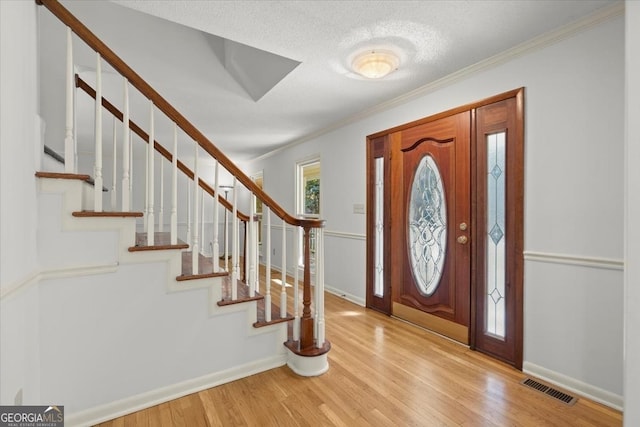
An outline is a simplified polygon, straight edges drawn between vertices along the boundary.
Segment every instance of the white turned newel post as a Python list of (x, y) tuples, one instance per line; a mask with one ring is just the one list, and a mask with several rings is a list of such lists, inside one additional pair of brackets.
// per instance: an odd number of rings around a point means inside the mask
[(237, 180), (234, 176), (233, 185), (232, 226), (232, 300), (237, 300), (237, 283), (239, 276), (238, 264), (239, 244), (239, 222), (237, 216)]
[(148, 208), (147, 212), (148, 216), (147, 223), (147, 243), (149, 247), (154, 245), (155, 218), (154, 215), (154, 199), (155, 195), (154, 180), (154, 122), (154, 105), (152, 101), (150, 103), (150, 117), (148, 149), (148, 187), (147, 191), (148, 197)]
[(219, 226), (218, 222), (219, 218), (219, 164), (217, 160), (216, 160), (214, 176), (214, 194), (213, 217), (213, 245), (212, 254), (213, 272), (215, 273), (219, 272), (219, 229), (218, 231)]
[(260, 294), (260, 285), (259, 268), (260, 264), (259, 255), (259, 228), (261, 224), (259, 220), (254, 222), (253, 257), (255, 269), (254, 270), (255, 291)]
[(198, 154), (198, 144), (195, 142), (194, 157), (194, 180), (193, 203), (193, 217), (192, 234), (193, 232), (192, 241), (192, 274), (195, 275), (199, 273), (199, 254), (200, 250), (199, 245), (199, 229), (198, 225), (199, 219), (199, 199), (198, 194), (199, 186), (198, 163), (199, 165)]
[(114, 115), (113, 122), (113, 160), (112, 183), (110, 199), (112, 211), (117, 211), (117, 136), (116, 134), (117, 130), (116, 119)]
[(177, 133), (177, 124), (174, 123), (173, 153), (172, 160), (172, 186), (171, 190), (172, 194), (171, 199), (171, 231), (170, 229), (171, 237), (171, 244), (176, 246), (177, 242), (177, 144), (178, 140)]
[(294, 254), (294, 282), (293, 287), (294, 311), (293, 334), (293, 341), (299, 341), (300, 337), (300, 327), (299, 304), (300, 306), (299, 297), (299, 272), (300, 248), (300, 226), (294, 226), (294, 243), (295, 247)]
[(324, 300), (324, 230), (319, 227), (316, 231), (316, 268), (317, 272), (316, 285), (316, 290), (317, 298), (315, 302), (315, 308), (317, 323), (317, 330), (316, 345), (319, 349), (323, 347), (325, 340)]
[(164, 157), (160, 156), (160, 197), (159, 216), (158, 220), (159, 224), (159, 232), (164, 232), (164, 163), (163, 158)]
[(123, 87), (123, 131), (122, 135), (123, 141), (123, 153), (122, 166), (123, 170), (121, 190), (122, 194), (122, 212), (130, 212), (130, 190), (129, 186), (130, 182), (130, 149), (129, 108), (128, 82), (125, 77)]
[(95, 112), (95, 121), (94, 125), (95, 137), (95, 152), (94, 175), (94, 212), (102, 212), (103, 208), (102, 197), (103, 182), (102, 171), (102, 107), (101, 103), (102, 99), (102, 87), (101, 64), (101, 58), (98, 52), (96, 63), (96, 89)]
[(266, 322), (271, 322), (271, 220), (270, 209), (263, 204), (263, 211), (266, 218), (266, 222), (265, 245), (263, 246), (265, 250), (265, 290), (265, 318)]
[(255, 231), (254, 227), (255, 219), (254, 221), (255, 211), (255, 196), (252, 192), (250, 196), (250, 212), (249, 223), (247, 231), (247, 236), (245, 236), (245, 243), (248, 247), (245, 252), (247, 257), (246, 264), (248, 267), (248, 274), (246, 275), (249, 286), (249, 296), (254, 298), (256, 290), (256, 284), (254, 279), (255, 269), (255, 258), (253, 252), (255, 248), (254, 241)]
[(287, 311), (287, 305), (286, 282), (286, 260), (287, 256), (286, 247), (286, 232), (287, 224), (283, 219), (282, 238), (282, 262), (281, 266), (282, 270), (281, 279), (282, 285), (281, 289), (280, 316), (282, 318), (286, 317)]
[(66, 96), (65, 138), (65, 173), (75, 173), (76, 169), (76, 153), (74, 139), (74, 123), (75, 119), (74, 114), (74, 80), (73, 51), (72, 32), (71, 28), (67, 27), (66, 40), (67, 47), (66, 56), (66, 88), (65, 92)]

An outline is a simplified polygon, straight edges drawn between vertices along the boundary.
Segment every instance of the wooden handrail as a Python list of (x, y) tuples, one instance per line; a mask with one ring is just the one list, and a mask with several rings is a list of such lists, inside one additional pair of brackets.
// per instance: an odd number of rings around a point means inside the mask
[[(95, 100), (97, 92), (77, 74), (75, 76), (76, 86), (82, 90)], [(109, 101), (102, 96), (102, 106), (116, 118), (122, 122), (123, 120), (123, 113)], [(149, 135), (133, 121), (129, 119), (129, 128), (144, 141), (148, 144)], [(158, 152), (170, 162), (172, 162), (173, 158), (172, 154), (163, 146), (154, 139), (154, 149)], [(186, 176), (192, 180), (194, 179), (194, 172), (178, 159), (177, 166)], [(213, 197), (215, 197), (215, 190), (207, 183), (199, 177), (199, 186)], [(219, 202), (230, 212), (233, 210), (231, 203), (222, 197), (218, 197)], [(249, 216), (237, 210), (237, 217), (244, 222), (249, 221)]]
[(324, 220), (316, 219), (305, 219), (292, 216), (287, 212), (259, 187), (204, 135), (155, 90), (92, 32), (56, 0), (35, 0), (37, 4), (44, 6), (69, 28), (92, 49), (100, 54), (103, 59), (128, 80), (131, 85), (152, 101), (154, 105), (196, 142), (203, 149), (214, 158), (228, 171), (279, 217), (289, 224), (298, 226), (315, 228), (324, 227)]

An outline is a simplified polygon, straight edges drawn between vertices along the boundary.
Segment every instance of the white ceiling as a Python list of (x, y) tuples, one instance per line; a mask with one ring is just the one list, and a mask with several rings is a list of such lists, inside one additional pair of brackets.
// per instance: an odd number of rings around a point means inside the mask
[[(244, 161), (319, 132), (351, 117), (545, 33), (575, 21), (613, 3), (609, 1), (480, 0), (454, 1), (188, 1), (114, 0), (110, 2), (68, 2), (64, 4), (229, 156), (236, 161)], [(220, 38), (275, 54), (301, 63), (256, 101), (226, 69), (220, 55)], [(390, 48), (401, 56), (400, 68), (383, 80), (373, 81), (354, 75), (349, 66), (352, 57), (365, 49)], [(91, 61), (80, 56), (80, 61), (87, 69), (96, 68)], [(170, 132), (161, 128), (156, 134), (169, 138)], [(256, 70), (265, 66), (257, 59)]]

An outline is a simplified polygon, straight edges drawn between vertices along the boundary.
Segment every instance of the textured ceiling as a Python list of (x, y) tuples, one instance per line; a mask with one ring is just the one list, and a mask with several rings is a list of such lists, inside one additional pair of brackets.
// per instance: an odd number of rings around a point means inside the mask
[[(527, 1), (223, 1), (141, 1), (115, 0), (111, 2), (62, 2), (229, 156), (238, 161), (250, 159), (329, 127), (349, 117), (393, 99), (542, 34), (560, 27), (613, 3), (609, 1)], [(300, 62), (294, 69), (256, 101), (229, 72), (221, 61), (218, 37)], [(401, 67), (382, 81), (367, 80), (352, 73), (348, 65), (355, 54), (371, 48), (393, 49), (401, 56)], [(89, 72), (93, 66), (88, 56), (84, 65)], [(157, 132), (170, 134), (161, 127)]]

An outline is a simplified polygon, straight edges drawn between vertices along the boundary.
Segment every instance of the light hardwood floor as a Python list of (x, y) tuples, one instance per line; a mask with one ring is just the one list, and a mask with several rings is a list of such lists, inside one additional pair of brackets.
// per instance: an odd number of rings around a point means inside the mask
[(313, 378), (299, 378), (285, 366), (197, 393), (101, 424), (102, 426), (418, 426), (621, 426), (622, 414), (581, 397), (572, 407), (518, 384), (525, 377), (521, 372), (465, 347), (403, 322), (360, 307), (328, 293), (326, 299), (327, 338), (333, 343), (329, 354), (330, 368), (324, 375)]

